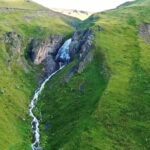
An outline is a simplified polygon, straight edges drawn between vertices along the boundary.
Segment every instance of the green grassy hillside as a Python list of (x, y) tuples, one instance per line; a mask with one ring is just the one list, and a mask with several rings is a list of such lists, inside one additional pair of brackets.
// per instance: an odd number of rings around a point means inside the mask
[[(54, 13), (51, 11), (46, 11), (41, 13), (37, 12), (42, 9), (45, 10), (44, 8), (34, 3), (28, 2), (22, 0), (12, 1), (2, 0), (0, 3), (0, 7), (7, 7), (25, 9), (30, 9), (31, 11), (14, 10), (0, 9), (0, 150), (29, 150), (32, 148), (30, 146), (32, 138), (31, 125), (30, 126), (31, 118), (29, 118), (28, 109), (29, 104), (34, 92), (37, 87), (38, 77), (41, 71), (41, 68), (37, 66), (34, 66), (28, 63), (25, 58), (25, 51), (31, 39), (35, 39), (37, 38), (44, 39), (53, 34), (57, 34), (67, 36), (71, 34), (74, 30), (70, 24), (76, 20), (70, 17), (63, 16), (58, 13)], [(21, 44), (21, 53), (13, 55), (15, 49), (11, 49), (11, 45), (7, 45), (5, 41), (6, 33), (13, 32), (18, 34), (20, 38)]]
[(42, 6), (35, 3), (30, 0), (1, 0), (0, 3), (0, 8), (4, 7), (11, 8), (27, 9), (36, 10), (46, 10), (46, 8), (42, 7)]
[[(64, 83), (64, 78), (71, 66), (71, 64), (64, 70), (54, 77), (47, 85), (41, 97), (39, 104), (39, 109), (42, 113), (42, 123), (41, 127), (42, 133), (42, 144), (44, 149), (49, 150), (129, 150), (150, 150), (150, 100), (150, 64), (149, 66), (150, 55), (149, 51), (150, 47), (140, 36), (139, 33), (140, 25), (146, 23), (150, 23), (150, 4), (149, 0), (137, 0), (134, 4), (121, 7), (117, 9), (96, 14), (93, 15), (81, 24), (82, 28), (90, 27), (94, 30), (96, 35), (94, 52), (95, 54), (93, 62), (91, 63), (83, 73), (74, 76), (69, 83)], [(105, 70), (110, 74), (110, 78), (105, 79)], [(101, 32), (97, 30), (100, 27), (104, 30)]]
[[(42, 116), (40, 129), (41, 129), (42, 140), (41, 144), (44, 150), (150, 150), (150, 144), (150, 66), (149, 64), (150, 56), (149, 52), (150, 46), (139, 34), (140, 26), (144, 24), (150, 24), (150, 19), (149, 15), (150, 9), (150, 4), (149, 0), (139, 0), (128, 5), (123, 5), (117, 9), (95, 14), (80, 24), (80, 30), (87, 28), (91, 28), (95, 33), (95, 38), (93, 51), (94, 53), (94, 59), (81, 74), (76, 74), (69, 82), (65, 82), (66, 75), (76, 63), (76, 60), (70, 64), (49, 81), (44, 90), (39, 102), (38, 109), (35, 110), (37, 114), (41, 112)], [(74, 31), (73, 26), (78, 20), (46, 9), (34, 3), (22, 0), (0, 0), (0, 82), (0, 149), (5, 150), (31, 150), (30, 146), (32, 137), (30, 121), (28, 110), (28, 106), (38, 83), (38, 77), (41, 72), (41, 66), (35, 66), (28, 62), (25, 58), (27, 47), (31, 39), (38, 39), (45, 40), (49, 35), (58, 34), (66, 36), (70, 36)], [(7, 45), (5, 41), (7, 32), (14, 32), (19, 35), (21, 43), (21, 52), (15, 55), (9, 44)], [(5, 9), (5, 7), (16, 8), (18, 9)], [(21, 9), (29, 9), (27, 10), (19, 10)]]

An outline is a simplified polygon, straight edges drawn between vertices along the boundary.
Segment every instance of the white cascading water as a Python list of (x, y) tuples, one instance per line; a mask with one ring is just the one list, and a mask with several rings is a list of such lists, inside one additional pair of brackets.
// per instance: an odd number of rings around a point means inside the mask
[(72, 40), (70, 39), (68, 39), (62, 46), (59, 50), (56, 56), (56, 59), (60, 59), (64, 61), (65, 62), (69, 62), (70, 58), (69, 51), (69, 46)]
[[(39, 123), (40, 125), (39, 121), (35, 115), (34, 116), (33, 109), (35, 108), (38, 101), (38, 98), (44, 88), (46, 83), (59, 71), (65, 67), (65, 65), (61, 66), (60, 67), (60, 68), (49, 76), (48, 78), (44, 80), (44, 81), (38, 89), (36, 90), (32, 100), (31, 101), (29, 108), (29, 113), (32, 118), (33, 118), (31, 123), (32, 127), (32, 129), (34, 137), (34, 143), (31, 144), (32, 150), (42, 150), (42, 148), (40, 146), (40, 138)], [(69, 50), (69, 46), (71, 42), (71, 39), (68, 39), (62, 46), (59, 50), (57, 55), (55, 59), (60, 58), (65, 62), (66, 60), (67, 64), (70, 59)]]

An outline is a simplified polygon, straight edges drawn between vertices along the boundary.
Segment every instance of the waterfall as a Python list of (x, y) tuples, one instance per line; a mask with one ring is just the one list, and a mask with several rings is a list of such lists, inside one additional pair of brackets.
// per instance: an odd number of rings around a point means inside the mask
[[(61, 67), (53, 73), (46, 79), (43, 82), (37, 90), (36, 90), (32, 100), (31, 101), (29, 108), (29, 113), (32, 118), (32, 123), (31, 121), (33, 135), (34, 137), (34, 142), (31, 144), (32, 150), (42, 150), (42, 148), (40, 146), (40, 134), (39, 127), (40, 123), (39, 121), (33, 112), (34, 108), (35, 108), (38, 101), (39, 96), (43, 90), (45, 86), (45, 85), (58, 71), (62, 70), (65, 66), (66, 65), (61, 65), (63, 66), (59, 66)], [(56, 56), (56, 60), (58, 60), (58, 59), (62, 62), (67, 64), (70, 59), (69, 50), (69, 46), (71, 42), (71, 39), (68, 39), (62, 46), (59, 50), (57, 55)]]
[(68, 39), (62, 46), (59, 50), (56, 56), (56, 60), (57, 60), (68, 63), (70, 60), (69, 47), (70, 44), (72, 40), (70, 39)]

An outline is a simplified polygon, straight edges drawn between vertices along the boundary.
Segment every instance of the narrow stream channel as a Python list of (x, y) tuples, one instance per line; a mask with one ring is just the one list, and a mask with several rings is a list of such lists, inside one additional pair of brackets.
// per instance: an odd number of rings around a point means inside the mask
[[(34, 137), (34, 142), (31, 144), (32, 150), (42, 150), (42, 148), (40, 146), (40, 132), (39, 128), (40, 122), (37, 118), (33, 112), (33, 111), (36, 107), (38, 100), (39, 96), (43, 90), (45, 86), (45, 85), (54, 75), (65, 67), (65, 65), (62, 65), (58, 70), (53, 73), (46, 79), (45, 79), (38, 89), (36, 90), (32, 100), (31, 101), (29, 108), (29, 113), (32, 118), (32, 123), (31, 121), (33, 135)], [(62, 46), (59, 50), (57, 55), (56, 58), (57, 60), (58, 58), (62, 60), (64, 64), (68, 62), (70, 58), (69, 53), (69, 46), (71, 42), (71, 39), (68, 39)]]

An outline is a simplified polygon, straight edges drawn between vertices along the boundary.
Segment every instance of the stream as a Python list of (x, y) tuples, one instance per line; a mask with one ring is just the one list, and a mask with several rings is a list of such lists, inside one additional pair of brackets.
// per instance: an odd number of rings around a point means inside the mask
[(67, 39), (69, 40), (66, 40), (64, 44), (62, 46), (58, 51), (57, 56), (56, 54), (56, 59), (60, 59), (63, 63), (62, 67), (60, 64), (60, 68), (54, 72), (50, 75), (49, 76), (49, 77), (45, 79), (38, 89), (36, 90), (32, 100), (31, 101), (29, 108), (29, 113), (32, 118), (32, 123), (31, 121), (33, 135), (34, 137), (34, 142), (31, 144), (32, 150), (42, 150), (41, 146), (40, 145), (40, 132), (39, 125), (40, 127), (40, 122), (37, 118), (35, 114), (33, 112), (34, 109), (36, 108), (39, 96), (42, 92), (44, 88), (46, 83), (58, 72), (64, 68), (66, 63), (68, 63), (70, 59), (69, 50), (69, 46), (71, 42), (71, 39)]

